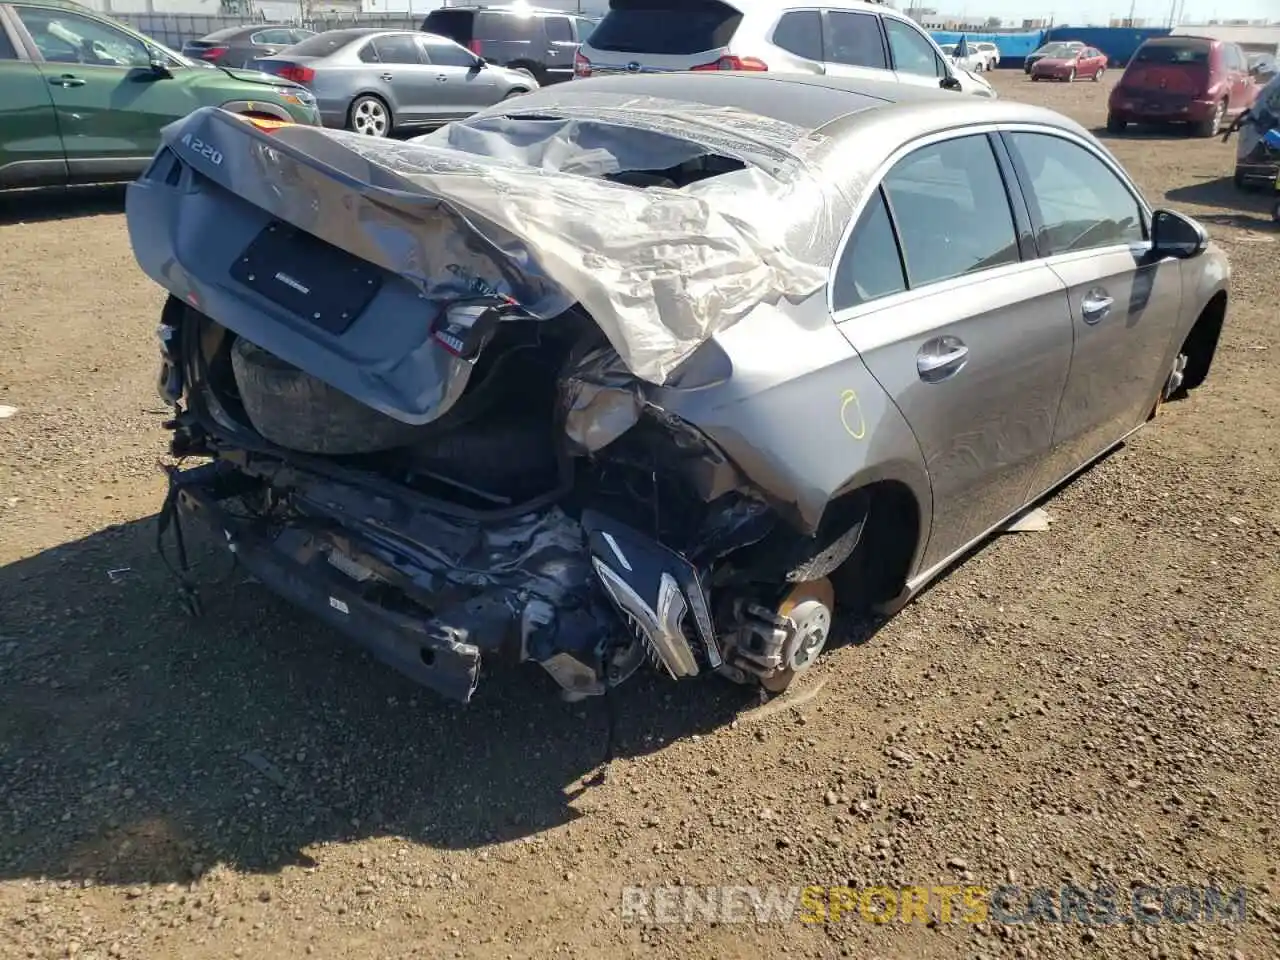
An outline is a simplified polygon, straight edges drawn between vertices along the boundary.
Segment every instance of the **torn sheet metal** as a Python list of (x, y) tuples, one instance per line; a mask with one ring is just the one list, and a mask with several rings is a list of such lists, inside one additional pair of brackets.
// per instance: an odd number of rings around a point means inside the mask
[[(641, 379), (660, 385), (696, 347), (764, 301), (807, 296), (822, 287), (849, 204), (836, 188), (813, 174), (804, 160), (816, 143), (805, 130), (741, 111), (646, 98), (635, 102), (612, 97), (612, 106), (574, 107), (575, 117), (496, 117), (490, 114), (407, 144), (295, 125), (268, 134), (213, 108), (199, 110), (165, 130), (165, 144), (212, 179), (277, 217), (414, 282), (428, 301), (444, 302), (493, 290), (511, 297), (538, 318), (556, 317), (577, 301), (594, 318), (628, 369)], [(739, 160), (748, 166), (677, 189), (635, 187), (593, 178), (606, 172), (668, 169), (704, 155)], [(191, 156), (193, 142), (217, 145), (219, 160)]]

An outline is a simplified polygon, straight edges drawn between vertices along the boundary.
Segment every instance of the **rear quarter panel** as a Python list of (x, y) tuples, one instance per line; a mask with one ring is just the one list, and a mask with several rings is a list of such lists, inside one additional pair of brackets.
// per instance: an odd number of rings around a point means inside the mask
[[(655, 389), (654, 399), (659, 405), (696, 426), (717, 443), (751, 481), (779, 504), (790, 506), (797, 527), (815, 530), (828, 503), (839, 495), (880, 480), (899, 480), (912, 490), (921, 511), (920, 543), (928, 540), (931, 494), (920, 448), (906, 422), (827, 313), (825, 289), (799, 304), (762, 305), (733, 327), (716, 336), (690, 364), (690, 376), (677, 378), (676, 385)], [(711, 386), (685, 388), (683, 382), (694, 382), (707, 370), (730, 376)]]

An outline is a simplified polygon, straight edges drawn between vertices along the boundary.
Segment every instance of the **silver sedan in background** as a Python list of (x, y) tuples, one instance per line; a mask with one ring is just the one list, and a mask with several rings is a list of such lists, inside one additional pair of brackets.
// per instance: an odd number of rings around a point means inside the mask
[(530, 73), (489, 64), (453, 41), (436, 35), (416, 32), (355, 28), (327, 31), (254, 63), (258, 69), (308, 87), (315, 94), (324, 125), (378, 137), (388, 136), (397, 129), (435, 126), (466, 117), (501, 100), (537, 89), (539, 85)]

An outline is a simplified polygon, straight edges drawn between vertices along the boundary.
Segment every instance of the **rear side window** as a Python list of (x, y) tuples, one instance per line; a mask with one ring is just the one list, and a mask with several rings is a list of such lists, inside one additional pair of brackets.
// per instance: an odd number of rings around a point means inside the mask
[(514, 42), (527, 42), (544, 36), (542, 21), (536, 17), (481, 12), (477, 14), (472, 39), (483, 41)]
[(840, 310), (906, 290), (907, 285), (898, 248), (881, 189), (877, 189), (860, 218), (845, 249), (835, 275), (832, 291), (833, 309)]
[(272, 28), (256, 32), (251, 37), (251, 42), (255, 44), (286, 45), (293, 43), (292, 31), (282, 28)]
[(474, 13), (467, 11), (435, 10), (427, 16), (421, 27), (422, 31), (447, 37), (464, 46), (470, 43), (473, 38)]
[(803, 58), (816, 61), (824, 61), (822, 37), (821, 15), (817, 10), (789, 12), (781, 17), (774, 31), (772, 41), (778, 47)]
[(415, 37), (407, 35), (378, 36), (373, 42), (379, 60), (385, 64), (418, 64), (422, 62)]
[(717, 0), (612, 0), (610, 10), (590, 36), (591, 47), (605, 51), (681, 56), (690, 55), (725, 47), (729, 43), (742, 20), (742, 13)]
[(945, 76), (945, 68), (928, 40), (921, 33), (900, 20), (890, 18), (884, 20), (890, 48), (893, 56), (895, 70), (911, 74), (940, 77)]
[(358, 56), (361, 61), (367, 63), (377, 63), (379, 60), (377, 52), (372, 41), (364, 44), (358, 52)]
[(574, 37), (572, 27), (568, 18), (552, 16), (545, 19), (545, 28), (548, 39), (554, 42), (574, 42)]
[(901, 246), (911, 288), (1017, 262), (1020, 258), (1012, 216), (1004, 183), (991, 146), (985, 136), (973, 135), (922, 147), (898, 162), (886, 177), (883, 184)]
[(888, 68), (880, 33), (879, 18), (873, 14), (832, 10), (827, 13), (826, 59), (831, 62), (849, 65), (883, 69)]
[(1021, 165), (1019, 176), (1030, 180), (1026, 193), (1040, 224), (1038, 243), (1042, 255), (1051, 255), (1137, 242), (1145, 240), (1142, 211), (1137, 200), (1120, 178), (1101, 160), (1085, 149), (1067, 140), (1049, 135), (1016, 133), (1008, 136)]
[(306, 29), (296, 28), (290, 31), (294, 44), (310, 38), (316, 35), (314, 32)]
[(1210, 48), (1206, 44), (1181, 45), (1167, 44), (1147, 44), (1140, 48), (1134, 56), (1135, 61), (1141, 63), (1168, 64), (1197, 64), (1208, 65)]

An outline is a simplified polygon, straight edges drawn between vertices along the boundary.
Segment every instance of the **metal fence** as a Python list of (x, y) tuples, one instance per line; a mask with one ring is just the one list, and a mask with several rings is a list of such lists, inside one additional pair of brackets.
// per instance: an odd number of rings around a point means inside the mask
[[(252, 18), (230, 15), (206, 15), (202, 14), (121, 12), (110, 14), (114, 19), (124, 22), (140, 32), (173, 49), (180, 49), (185, 41), (199, 38), (218, 30), (255, 22)], [(425, 14), (411, 16), (407, 13), (387, 14), (331, 15), (327, 17), (303, 20), (296, 18), (270, 21), (275, 23), (286, 22), (300, 25), (318, 32), (356, 25), (375, 28), (417, 30)]]

